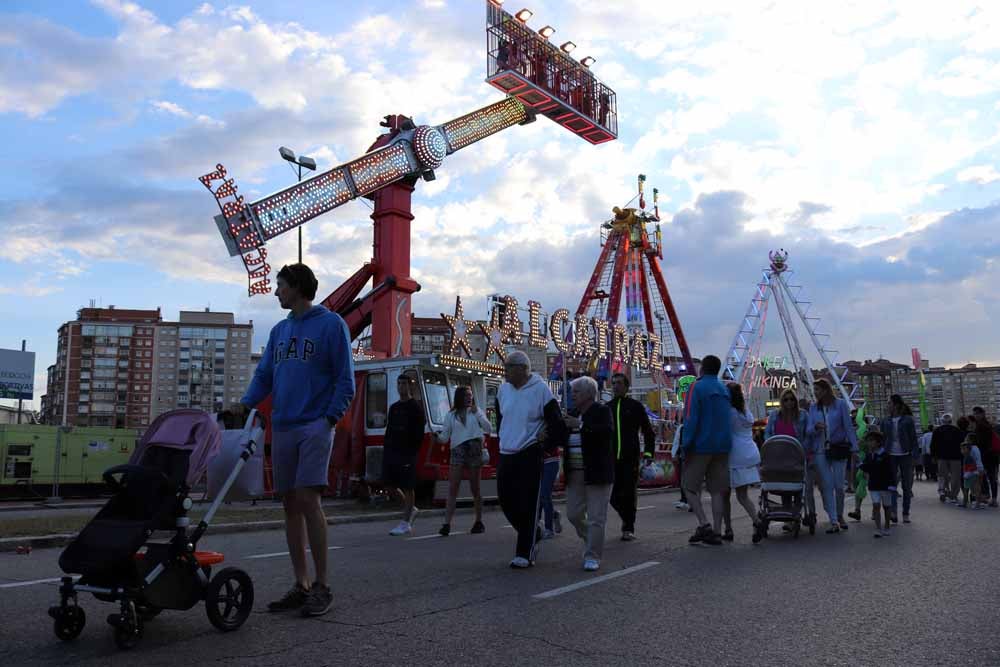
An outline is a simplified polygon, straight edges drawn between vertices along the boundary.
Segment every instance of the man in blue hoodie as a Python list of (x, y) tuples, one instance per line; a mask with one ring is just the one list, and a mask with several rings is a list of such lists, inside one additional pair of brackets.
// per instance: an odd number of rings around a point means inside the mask
[[(309, 267), (300, 263), (284, 266), (278, 274), (276, 294), (282, 308), (292, 311), (286, 318), (274, 326), (250, 386), (241, 401), (241, 412), (253, 407), (272, 394), (272, 432), (271, 455), (275, 489), (282, 496), (286, 519), (286, 538), (296, 580), (294, 587), (280, 599), (267, 605), (270, 612), (299, 609), (304, 616), (324, 615), (331, 607), (332, 597), (327, 581), (327, 525), (321, 502), (321, 494), (327, 484), (327, 473), (332, 447), (334, 426), (347, 410), (355, 392), (354, 373), (349, 332), (343, 318), (322, 306), (312, 306), (318, 283)], [(306, 560), (307, 541), (315, 567), (315, 579), (310, 582)]]
[[(692, 544), (702, 542), (712, 545), (722, 545), (720, 530), (723, 517), (723, 493), (729, 486), (729, 472), (728, 461), (732, 443), (730, 419), (731, 404), (729, 391), (718, 377), (721, 367), (721, 360), (712, 354), (702, 359), (701, 376), (690, 390), (686, 402), (686, 414), (682, 436), (682, 445), (685, 457), (683, 483), (691, 509), (699, 520), (699, 526), (689, 540)], [(708, 523), (701, 501), (701, 488), (704, 480), (711, 497), (714, 526)]]

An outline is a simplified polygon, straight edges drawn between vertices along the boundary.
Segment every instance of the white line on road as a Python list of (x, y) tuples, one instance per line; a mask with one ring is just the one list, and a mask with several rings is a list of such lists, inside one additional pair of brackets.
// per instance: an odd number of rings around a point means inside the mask
[(611, 573), (582, 581), (569, 585), (534, 595), (533, 599), (548, 599), (600, 583), (659, 565), (659, 561), (650, 561), (644, 563)]
[[(252, 555), (244, 557), (247, 559), (261, 559), (277, 557), (289, 555), (289, 551), (285, 551), (281, 552), (278, 552), (263, 554)], [(335, 550), (342, 549), (345, 547), (339, 546), (332, 546), (327, 548), (330, 550)], [(306, 551), (310, 552), (311, 550), (307, 548)]]
[(656, 507), (654, 506), (644, 506), (640, 507), (637, 507), (637, 511), (647, 510), (648, 509), (652, 509)]
[(0, 584), (0, 589), (13, 588), (41, 584), (60, 582), (61, 578), (50, 578), (37, 580), (16, 582), (10, 583)]
[[(437, 534), (426, 535), (406, 538), (406, 541), (423, 540), (438, 538), (443, 538), (444, 536)], [(455, 531), (450, 533), (450, 535), (460, 535), (465, 534), (465, 531)]]

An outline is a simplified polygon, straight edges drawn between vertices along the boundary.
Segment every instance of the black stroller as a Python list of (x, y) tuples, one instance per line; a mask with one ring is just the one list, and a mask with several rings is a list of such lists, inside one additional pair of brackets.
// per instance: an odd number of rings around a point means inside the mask
[[(251, 613), (254, 597), (253, 582), (245, 571), (229, 566), (212, 576), (212, 567), (225, 560), (222, 553), (195, 551), (199, 541), (256, 444), (250, 440), (223, 487), (196, 528), (189, 530), (190, 489), (205, 473), (209, 461), (218, 453), (222, 436), (213, 416), (196, 409), (179, 409), (160, 415), (147, 429), (128, 464), (113, 466), (102, 475), (115, 494), (60, 555), (59, 566), (68, 575), (80, 574), (78, 581), (71, 576), (61, 577), (60, 604), (49, 609), (57, 638), (67, 641), (77, 638), (85, 626), (85, 614), (77, 599), (78, 592), (90, 592), (99, 600), (119, 603), (119, 611), (106, 617), (119, 648), (133, 648), (143, 634), (144, 624), (164, 609), (187, 610), (204, 600), (209, 621), (222, 632), (238, 629)], [(150, 541), (156, 531), (172, 531), (170, 539)]]
[(812, 494), (811, 483), (805, 451), (796, 438), (778, 434), (767, 439), (761, 447), (761, 485), (756, 538), (766, 538), (770, 522), (790, 523), (793, 536), (797, 538), (803, 525), (808, 527), (810, 534), (814, 534), (816, 529), (816, 516), (814, 512), (806, 512), (806, 494)]

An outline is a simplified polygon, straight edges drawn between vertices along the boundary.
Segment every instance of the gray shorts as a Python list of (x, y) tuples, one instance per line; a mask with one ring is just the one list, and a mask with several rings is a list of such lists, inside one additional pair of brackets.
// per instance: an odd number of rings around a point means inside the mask
[(333, 443), (334, 430), (325, 417), (281, 433), (273, 430), (271, 448), (272, 473), (275, 491), (281, 495), (294, 489), (309, 487), (326, 487), (328, 482), (328, 469)]

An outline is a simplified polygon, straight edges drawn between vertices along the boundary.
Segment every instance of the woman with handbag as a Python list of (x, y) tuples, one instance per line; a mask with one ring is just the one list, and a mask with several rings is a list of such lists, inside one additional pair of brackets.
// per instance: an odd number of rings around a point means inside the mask
[(858, 453), (857, 436), (851, 414), (851, 407), (846, 400), (836, 398), (829, 380), (821, 378), (814, 383), (815, 402), (809, 407), (809, 421), (814, 425), (810, 436), (813, 442), (810, 449), (814, 454), (815, 468), (819, 478), (824, 508), (829, 518), (830, 524), (826, 532), (831, 535), (849, 529), (844, 517), (845, 485), (847, 462)]
[(492, 426), (485, 414), (475, 404), (473, 393), (470, 387), (456, 387), (452, 410), (448, 412), (443, 429), (435, 435), (440, 443), (451, 441), (449, 480), (449, 489), (446, 508), (446, 519), (439, 531), (440, 536), (448, 536), (464, 471), (469, 471), (470, 488), (473, 496), (475, 520), (470, 532), (474, 534), (483, 533), (485, 529), (482, 519), (482, 500), (480, 488), (480, 469), (483, 463), (484, 437), (492, 431)]

